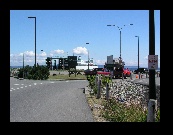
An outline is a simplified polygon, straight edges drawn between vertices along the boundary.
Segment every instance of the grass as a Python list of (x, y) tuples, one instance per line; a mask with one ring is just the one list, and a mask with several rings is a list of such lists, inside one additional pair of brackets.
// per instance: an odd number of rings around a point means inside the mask
[[(116, 122), (147, 122), (147, 110), (144, 110), (140, 105), (132, 104), (131, 105), (127, 107), (127, 105), (120, 103), (113, 98), (111, 98), (108, 100), (107, 100), (104, 98), (102, 98), (96, 99), (96, 95), (92, 95), (88, 94), (87, 97), (87, 101), (92, 110), (93, 115), (95, 119), (95, 121), (99, 122), (103, 121)], [(158, 109), (158, 110), (156, 113), (156, 122), (160, 122), (160, 109)], [(98, 109), (94, 107), (94, 104), (101, 105), (99, 106), (104, 106), (103, 109)]]

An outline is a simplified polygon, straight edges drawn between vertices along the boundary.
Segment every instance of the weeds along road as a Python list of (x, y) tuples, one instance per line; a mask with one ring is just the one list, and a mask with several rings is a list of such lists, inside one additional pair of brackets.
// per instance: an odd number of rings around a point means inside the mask
[(11, 77), (10, 78), (10, 122), (94, 122), (94, 121), (91, 110), (88, 105), (85, 94), (83, 93), (83, 89), (81, 88), (85, 88), (88, 84), (88, 81), (84, 80), (61, 81), (56, 81), (34, 80), (26, 80), (28, 79), (21, 80)]

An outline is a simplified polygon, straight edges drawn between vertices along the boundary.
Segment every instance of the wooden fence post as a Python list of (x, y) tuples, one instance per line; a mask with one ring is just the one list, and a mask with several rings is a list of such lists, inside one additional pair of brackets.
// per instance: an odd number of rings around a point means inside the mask
[(101, 95), (100, 94), (101, 82), (100, 77), (98, 81), (98, 86), (97, 97), (96, 96), (97, 99), (100, 98)]
[(107, 82), (106, 84), (106, 100), (110, 99), (109, 98), (109, 86)]

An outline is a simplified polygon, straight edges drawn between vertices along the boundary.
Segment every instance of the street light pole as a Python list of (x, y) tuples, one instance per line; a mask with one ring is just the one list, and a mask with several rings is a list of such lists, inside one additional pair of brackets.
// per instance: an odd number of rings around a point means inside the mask
[(36, 17), (27, 17), (30, 18), (34, 18), (35, 20), (35, 65), (34, 65), (36, 68)]
[(23, 80), (24, 78), (24, 52), (23, 54)]
[[(89, 49), (88, 51), (88, 71), (89, 69)], [(88, 44), (90, 43), (85, 43)]]
[[(118, 30), (119, 28), (120, 34), (120, 61), (122, 59), (121, 56), (121, 31), (122, 27), (120, 28), (119, 26), (115, 25), (106, 25), (109, 26), (117, 26)], [(127, 24), (130, 25), (134, 25), (132, 24)], [(126, 26), (125, 24), (124, 26)]]
[(137, 37), (138, 37), (138, 70), (139, 68), (139, 36), (134, 36)]
[(120, 31), (120, 61), (121, 59), (121, 29)]

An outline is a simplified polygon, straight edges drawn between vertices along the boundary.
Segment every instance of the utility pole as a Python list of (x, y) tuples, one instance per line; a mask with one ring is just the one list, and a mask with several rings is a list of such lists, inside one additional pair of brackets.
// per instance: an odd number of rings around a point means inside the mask
[[(156, 92), (155, 75), (155, 69), (149, 69), (149, 98), (148, 107), (147, 122), (155, 122), (156, 114), (157, 107)], [(154, 14), (154, 10), (149, 10), (149, 55), (155, 55), (155, 31)]]
[[(154, 10), (149, 10), (149, 55), (155, 55), (155, 30), (154, 15)], [(149, 98), (152, 99), (156, 99), (156, 94), (155, 79), (155, 69), (149, 69)]]

